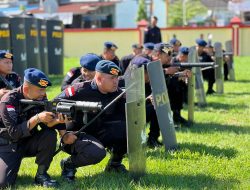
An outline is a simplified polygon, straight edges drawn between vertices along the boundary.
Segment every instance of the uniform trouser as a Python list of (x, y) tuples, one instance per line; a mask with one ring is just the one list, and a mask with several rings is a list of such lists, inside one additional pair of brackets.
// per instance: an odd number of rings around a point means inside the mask
[(75, 143), (71, 145), (67, 145), (64, 147), (64, 151), (71, 155), (71, 159), (75, 166), (78, 167), (95, 164), (98, 163), (105, 157), (106, 153), (105, 149), (102, 144), (102, 143), (92, 136), (82, 133), (84, 134), (79, 135), (79, 136)]
[(96, 132), (91, 131), (92, 135), (102, 142), (102, 144), (112, 152), (112, 158), (114, 162), (120, 162), (125, 154), (127, 153), (127, 147), (126, 128), (126, 122), (124, 121), (118, 120), (120, 121), (110, 121), (102, 122), (100, 126), (99, 125), (99, 130), (94, 131)]
[(208, 90), (212, 90), (213, 89), (213, 85), (215, 82), (215, 71), (212, 67), (211, 69), (203, 70), (202, 73), (204, 79), (208, 81)]
[(158, 122), (157, 118), (156, 111), (154, 108), (154, 106), (150, 103), (148, 104), (146, 104), (146, 122), (149, 123), (150, 123), (150, 130), (148, 134), (149, 138), (151, 138), (158, 139), (158, 138), (160, 135), (160, 131)]
[(224, 62), (224, 80), (228, 80), (228, 77), (229, 71), (227, 62)]
[[(49, 168), (51, 161), (52, 161), (54, 152), (55, 152), (57, 139), (55, 131), (50, 129), (44, 129), (38, 132), (37, 132), (30, 137), (21, 140), (21, 142), (17, 144), (17, 146), (16, 151), (11, 151), (1, 152), (1, 145), (0, 148), (0, 188), (2, 188), (14, 184), (17, 177), (17, 173), (18, 173), (22, 158), (36, 156), (36, 158), (35, 162), (39, 165), (43, 165), (48, 168)], [(9, 146), (11, 145), (7, 145), (5, 146)]]
[(183, 107), (183, 92), (180, 83), (181, 82), (177, 79), (179, 78), (171, 78), (168, 83), (167, 85), (169, 98), (171, 109), (173, 111), (179, 110), (180, 111)]

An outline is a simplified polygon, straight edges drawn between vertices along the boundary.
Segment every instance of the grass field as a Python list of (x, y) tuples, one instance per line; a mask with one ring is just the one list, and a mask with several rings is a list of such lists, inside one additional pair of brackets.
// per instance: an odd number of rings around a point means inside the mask
[[(79, 168), (77, 174), (77, 181), (73, 184), (68, 184), (59, 177), (61, 171), (59, 166), (60, 160), (67, 155), (61, 152), (55, 157), (48, 172), (61, 183), (59, 189), (63, 189), (67, 190), (72, 189), (96, 189), (100, 190), (105, 189), (176, 189), (226, 189), (245, 190), (250, 189), (250, 86), (250, 57), (235, 57), (236, 82), (224, 82), (224, 89), (225, 93), (222, 95), (213, 95), (207, 97), (208, 106), (205, 108), (195, 108), (195, 124), (190, 128), (182, 128), (176, 131), (177, 140), (181, 150), (174, 152), (165, 152), (164, 148), (154, 149), (147, 149), (147, 173), (140, 181), (134, 182), (128, 175), (120, 174), (116, 175), (102, 172), (108, 160), (109, 155), (100, 163), (96, 165)], [(45, 188), (33, 186), (33, 179), (37, 167), (34, 162), (34, 158), (25, 158), (22, 163), (17, 181), (16, 189), (45, 189)], [(54, 86), (48, 90), (49, 99), (55, 96), (60, 92), (60, 85), (62, 77), (56, 76), (51, 76)], [(65, 71), (74, 66), (78, 65), (77, 59), (65, 59)], [(128, 161), (126, 157), (123, 162), (128, 168)], [(183, 115), (187, 118), (187, 112), (184, 108)]]

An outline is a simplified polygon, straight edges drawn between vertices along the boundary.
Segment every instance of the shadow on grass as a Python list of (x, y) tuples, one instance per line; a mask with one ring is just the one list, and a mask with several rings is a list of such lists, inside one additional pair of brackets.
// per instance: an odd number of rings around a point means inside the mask
[[(59, 176), (53, 176), (59, 183), (59, 187), (55, 189), (67, 190), (84, 189), (99, 189), (103, 190), (107, 189), (125, 189), (123, 190), (144, 188), (147, 189), (170, 189), (168, 188), (177, 189), (233, 189), (235, 184), (239, 183), (239, 181), (235, 179), (231, 178), (227, 178), (222, 180), (207, 175), (201, 174), (194, 175), (172, 174), (167, 174), (147, 173), (137, 181), (134, 181), (132, 177), (128, 174), (121, 174), (101, 172), (97, 174), (78, 177), (74, 183), (68, 183)], [(17, 185), (12, 189), (36, 189), (36, 187), (33, 183), (33, 177), (29, 176), (18, 176)]]
[(217, 102), (211, 102), (207, 103), (207, 106), (203, 108), (199, 108), (199, 111), (208, 111), (209, 108), (218, 109), (216, 110), (221, 109), (228, 111), (234, 109), (248, 109), (248, 106), (247, 105), (239, 104), (228, 104)]
[(250, 127), (248, 126), (243, 127), (235, 125), (224, 125), (216, 123), (195, 123), (189, 128), (184, 128), (184, 127), (180, 129), (182, 132), (188, 131), (194, 133), (206, 133), (223, 132), (228, 132), (226, 133), (232, 132), (238, 134), (250, 134)]
[[(82, 189), (99, 189), (103, 190), (107, 189), (122, 189), (126, 190), (139, 189), (143, 188), (146, 189), (208, 189), (233, 189), (239, 181), (235, 179), (231, 178), (227, 178), (222, 180), (207, 175), (201, 174), (194, 175), (172, 174), (166, 174), (166, 175), (154, 173), (148, 173), (146, 174), (138, 180), (134, 181), (132, 177), (128, 175), (122, 174), (103, 173), (87, 176), (82, 177), (78, 177), (75, 182), (70, 184), (64, 181), (58, 176), (57, 179), (60, 183), (60, 185), (57, 189), (69, 190)], [(18, 184), (15, 188), (21, 189), (32, 188), (30, 184), (31, 178), (26, 176), (21, 176)]]
[(240, 79), (241, 80), (231, 81), (229, 82), (242, 83), (250, 83), (250, 80)]
[(235, 149), (231, 148), (221, 148), (214, 146), (209, 146), (204, 144), (192, 143), (178, 143), (178, 149), (176, 150), (176, 154), (172, 154), (169, 152), (167, 152), (163, 149), (165, 148), (152, 149), (148, 149), (146, 155), (148, 158), (151, 157), (160, 159), (163, 158), (167, 160), (179, 158), (182, 159), (193, 159), (192, 155), (190, 154), (184, 154), (182, 153), (186, 150), (189, 150), (192, 154), (197, 153), (199, 153), (199, 155), (208, 155), (216, 157), (225, 157), (229, 159), (233, 158), (236, 156), (237, 152)]
[[(236, 95), (238, 96), (241, 95), (239, 96), (244, 95), (250, 95), (250, 92), (228, 92), (227, 95)], [(250, 82), (250, 81), (249, 80), (249, 82)]]
[(192, 153), (196, 153), (197, 152), (202, 155), (211, 155), (215, 157), (227, 157), (229, 159), (234, 158), (236, 156), (237, 152), (235, 149), (231, 148), (221, 148), (214, 146), (209, 146), (204, 144), (192, 143), (179, 143), (180, 150), (184, 150), (187, 149), (191, 151)]

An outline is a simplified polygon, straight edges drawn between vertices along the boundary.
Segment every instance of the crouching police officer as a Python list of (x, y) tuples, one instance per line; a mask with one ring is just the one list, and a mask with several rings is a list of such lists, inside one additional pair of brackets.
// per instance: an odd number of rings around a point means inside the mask
[[(0, 105), (0, 188), (15, 184), (15, 182), (22, 158), (27, 157), (36, 156), (36, 163), (38, 167), (35, 179), (36, 184), (48, 187), (52, 187), (57, 185), (56, 181), (51, 179), (47, 172), (53, 157), (56, 147), (57, 138), (55, 130), (50, 127), (59, 129), (63, 126), (65, 130), (65, 125), (59, 124), (64, 122), (63, 116), (61, 115), (56, 116), (54, 113), (43, 111), (45, 109), (36, 106), (24, 111), (22, 105), (19, 100), (21, 99), (38, 100), (42, 101), (47, 100), (46, 95), (46, 88), (51, 85), (51, 83), (44, 73), (39, 70), (33, 68), (25, 69), (24, 76), (24, 81), (23, 85), (9, 92), (2, 97)], [(38, 129), (38, 124), (41, 128), (41, 130)]]
[(0, 50), (0, 88), (0, 98), (6, 93), (13, 88), (16, 88), (20, 86), (21, 84), (21, 80), (18, 74), (12, 71), (13, 65), (12, 60), (13, 62), (13, 56), (12, 54), (7, 52), (8, 51)]
[(101, 58), (95, 54), (91, 53), (87, 53), (89, 54), (83, 55), (80, 59), (81, 71), (81, 75), (74, 80), (72, 81), (71, 85), (75, 84), (76, 83), (83, 82), (88, 80), (92, 80), (94, 78), (95, 74), (95, 67), (97, 63), (101, 60)]
[[(120, 98), (114, 103), (98, 118), (90, 125), (84, 129), (85, 134), (80, 135), (79, 139), (84, 139), (77, 141), (74, 145), (70, 145), (65, 146), (65, 151), (71, 155), (69, 158), (64, 159), (61, 161), (62, 171), (62, 176), (69, 179), (74, 179), (75, 172), (77, 167), (83, 166), (100, 162), (105, 156), (105, 151), (104, 147), (108, 148), (112, 154), (107, 166), (106, 165), (105, 171), (126, 172), (125, 166), (121, 163), (124, 155), (127, 151), (126, 140), (125, 106), (125, 98)], [(91, 81), (86, 81), (81, 83), (77, 83), (64, 90), (57, 98), (60, 98), (78, 101), (82, 101), (101, 102), (104, 107), (117, 97), (123, 91), (118, 86), (118, 77), (121, 73), (120, 68), (113, 62), (106, 60), (102, 60), (97, 63), (95, 70), (96, 70), (95, 78)], [(77, 131), (84, 125), (83, 120), (83, 112), (77, 112), (77, 121), (70, 123), (67, 127), (68, 130)], [(89, 113), (87, 117), (89, 121), (98, 114), (96, 113)], [(83, 140), (88, 138), (88, 134), (96, 137), (89, 140)], [(87, 155), (85, 152), (88, 150)]]

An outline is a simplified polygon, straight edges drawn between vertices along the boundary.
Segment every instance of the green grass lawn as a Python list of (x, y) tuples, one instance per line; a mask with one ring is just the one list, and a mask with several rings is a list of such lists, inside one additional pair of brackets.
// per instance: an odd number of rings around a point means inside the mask
[[(195, 124), (190, 128), (182, 128), (176, 131), (177, 140), (181, 150), (174, 152), (165, 152), (164, 148), (154, 149), (147, 149), (147, 165), (146, 174), (140, 181), (134, 182), (128, 175), (104, 173), (103, 170), (108, 160), (109, 155), (100, 163), (96, 165), (79, 168), (77, 174), (77, 181), (73, 184), (68, 184), (59, 177), (61, 171), (59, 166), (60, 160), (67, 155), (62, 152), (55, 156), (49, 171), (52, 177), (57, 179), (61, 184), (59, 189), (100, 189), (171, 189), (245, 189), (250, 189), (250, 89), (250, 57), (236, 57), (235, 62), (236, 82), (224, 82), (224, 95), (213, 95), (207, 97), (208, 106), (205, 108), (195, 108)], [(45, 189), (45, 188), (33, 186), (33, 178), (35, 174), (37, 166), (34, 162), (34, 158), (25, 158), (22, 163), (17, 181), (16, 189)], [(62, 76), (50, 76), (53, 82), (54, 86), (49, 89), (47, 97), (52, 98), (60, 92), (60, 87)], [(65, 59), (65, 74), (72, 66), (78, 66), (78, 59)], [(123, 162), (128, 168), (128, 161), (126, 157)], [(183, 115), (187, 118), (187, 112), (184, 108)], [(207, 87), (207, 83), (205, 83), (205, 90)]]

